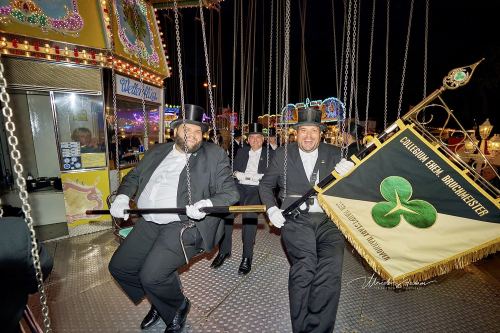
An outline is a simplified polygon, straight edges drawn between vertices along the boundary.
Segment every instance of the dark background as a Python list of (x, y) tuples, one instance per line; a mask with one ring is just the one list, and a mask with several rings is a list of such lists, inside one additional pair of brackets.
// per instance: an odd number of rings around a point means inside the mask
[[(443, 98), (466, 128), (481, 124), (487, 117), (495, 127), (492, 132), (498, 132), (500, 101), (500, 1), (492, 0), (459, 1), (453, 0), (429, 0), (427, 95), (442, 85), (442, 79), (451, 69), (471, 64), (482, 58), (486, 59), (477, 69), (470, 83), (460, 89), (445, 92)], [(336, 36), (334, 41), (333, 27), (332, 0), (291, 0), (290, 88), (289, 103), (304, 102), (303, 93), (312, 100), (336, 97), (343, 99), (342, 88), (339, 96), (336, 85), (334, 47), (337, 46), (337, 65), (340, 69), (342, 50), (342, 32), (344, 16), (344, 0), (334, 0)], [(386, 0), (361, 0), (360, 29), (357, 34), (360, 41), (358, 60), (358, 107), (361, 121), (365, 119), (370, 36), (373, 2), (376, 6), (369, 118), (377, 121), (377, 128), (382, 129), (384, 121), (385, 44), (386, 36)], [(232, 105), (233, 33), (234, 5), (242, 0), (226, 0), (221, 3), (219, 8), (204, 11), (209, 46), (212, 80), (217, 107)], [(207, 107), (206, 70), (198, 8), (182, 8), (180, 20), (185, 101)], [(244, 43), (249, 41), (248, 27), (252, 2), (256, 12), (255, 61), (251, 67), (254, 75), (253, 102), (253, 119), (267, 112), (267, 102), (271, 0), (243, 0), (244, 20)], [(396, 119), (397, 113), (411, 0), (391, 0), (389, 24), (388, 108), (387, 117), (389, 123)], [(425, 0), (415, 0), (414, 5), (401, 114), (424, 98), (424, 63)], [(158, 10), (158, 15), (164, 35), (173, 75), (165, 81), (167, 104), (179, 104), (180, 100), (173, 11)], [(300, 11), (305, 12), (305, 37), (304, 41), (310, 89), (300, 91), (302, 30), (300, 18)], [(235, 96), (235, 111), (239, 113), (240, 93), (240, 45), (238, 45), (236, 61)], [(271, 113), (275, 113), (274, 74), (273, 70)], [(274, 19), (276, 25), (276, 1), (284, 5), (284, 0), (274, 0)], [(250, 97), (247, 97), (247, 115), (250, 107)], [(284, 27), (282, 13), (280, 25)], [(239, 32), (237, 43), (241, 43)], [(344, 76), (342, 67), (340, 75)]]

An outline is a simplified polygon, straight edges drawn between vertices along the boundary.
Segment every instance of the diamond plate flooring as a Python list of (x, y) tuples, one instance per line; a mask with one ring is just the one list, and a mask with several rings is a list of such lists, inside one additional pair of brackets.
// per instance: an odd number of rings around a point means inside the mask
[[(334, 332), (500, 332), (500, 282), (495, 276), (499, 265), (489, 265), (497, 268), (493, 275), (482, 267), (490, 261), (500, 262), (499, 255), (490, 256), (479, 263), (434, 279), (429, 285), (397, 290), (382, 285), (364, 261), (348, 246), (345, 252), (341, 297)], [(236, 222), (233, 237), (232, 257), (216, 270), (210, 268), (210, 264), (217, 251), (195, 258), (189, 266), (181, 269), (181, 278), (185, 292), (193, 303), (184, 332), (242, 332), (291, 332), (287, 285), (289, 265), (282, 248), (278, 232), (268, 228), (265, 222), (260, 221), (255, 247), (252, 271), (248, 276), (239, 276), (237, 272), (242, 253), (241, 226)], [(54, 257), (54, 269), (46, 284), (53, 332), (140, 332), (139, 323), (150, 308), (146, 300), (137, 306), (133, 305), (121, 291), (110, 275), (107, 268), (111, 256), (118, 245), (112, 233), (107, 231), (49, 242), (45, 244)], [(32, 295), (30, 302), (33, 312), (39, 317), (40, 307), (37, 297)], [(161, 322), (146, 332), (164, 332), (165, 324)]]

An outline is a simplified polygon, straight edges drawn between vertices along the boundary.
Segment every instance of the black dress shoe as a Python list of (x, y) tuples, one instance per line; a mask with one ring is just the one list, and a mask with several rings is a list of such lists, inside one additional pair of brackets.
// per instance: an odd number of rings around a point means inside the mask
[(212, 269), (213, 268), (217, 268), (221, 266), (224, 262), (225, 260), (231, 256), (231, 253), (224, 254), (220, 254), (220, 252), (216, 257), (211, 264)]
[(185, 298), (184, 302), (181, 306), (177, 311), (172, 322), (167, 325), (165, 331), (163, 332), (168, 333), (176, 333), (181, 332), (185, 324), (189, 310), (190, 310), (190, 302), (188, 298)]
[(238, 270), (238, 274), (242, 274), (244, 275), (248, 274), (251, 270), (251, 264), (252, 260), (251, 258), (247, 258), (243, 257)]
[(160, 318), (159, 312), (158, 312), (154, 306), (153, 307), (152, 305), (150, 310), (144, 318), (140, 325), (141, 329), (147, 329), (151, 327), (157, 323)]

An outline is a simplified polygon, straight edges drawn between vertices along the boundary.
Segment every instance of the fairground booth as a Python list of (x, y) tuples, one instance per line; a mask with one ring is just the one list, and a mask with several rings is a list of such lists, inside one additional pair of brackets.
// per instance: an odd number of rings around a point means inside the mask
[[(33, 217), (40, 239), (54, 238), (67, 235), (71, 236), (110, 228), (110, 215), (86, 216), (85, 211), (89, 209), (107, 209), (106, 197), (118, 186), (118, 173), (123, 175), (139, 161), (144, 151), (153, 145), (163, 141), (163, 81), (170, 75), (153, 6), (142, 1), (128, 0), (73, 0), (17, 1), (0, 0), (0, 52), (18, 140), (29, 191)], [(6, 132), (0, 133), (1, 160), (0, 164), (2, 205), (20, 207), (21, 203), (13, 178), (13, 167)], [(4, 129), (3, 116), (0, 122)]]

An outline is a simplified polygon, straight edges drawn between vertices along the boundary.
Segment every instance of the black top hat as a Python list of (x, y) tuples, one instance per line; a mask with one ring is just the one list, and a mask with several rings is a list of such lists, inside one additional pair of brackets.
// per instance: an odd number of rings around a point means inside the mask
[[(200, 126), (203, 132), (208, 131), (208, 124), (203, 123), (203, 117), (205, 110), (201, 107), (196, 105), (186, 104), (184, 105), (185, 109), (186, 118), (185, 123), (192, 124)], [(179, 125), (183, 123), (182, 112), (180, 117), (174, 121), (171, 122), (170, 127), (175, 129)]]
[(292, 124), (294, 128), (298, 128), (299, 126), (312, 125), (319, 126), (321, 130), (325, 130), (325, 124), (324, 126), (321, 122), (321, 117), (322, 113), (320, 109), (308, 107), (307, 108), (299, 109), (298, 112), (298, 120), (296, 124)]
[(235, 138), (243, 136), (242, 135), (242, 133), (240, 129), (234, 129), (234, 136)]
[(276, 129), (274, 128), (269, 128), (268, 131), (268, 135), (271, 136), (275, 136), (276, 134)]
[(248, 134), (263, 134), (263, 128), (261, 124), (257, 123), (253, 123), (249, 124), (249, 128)]

